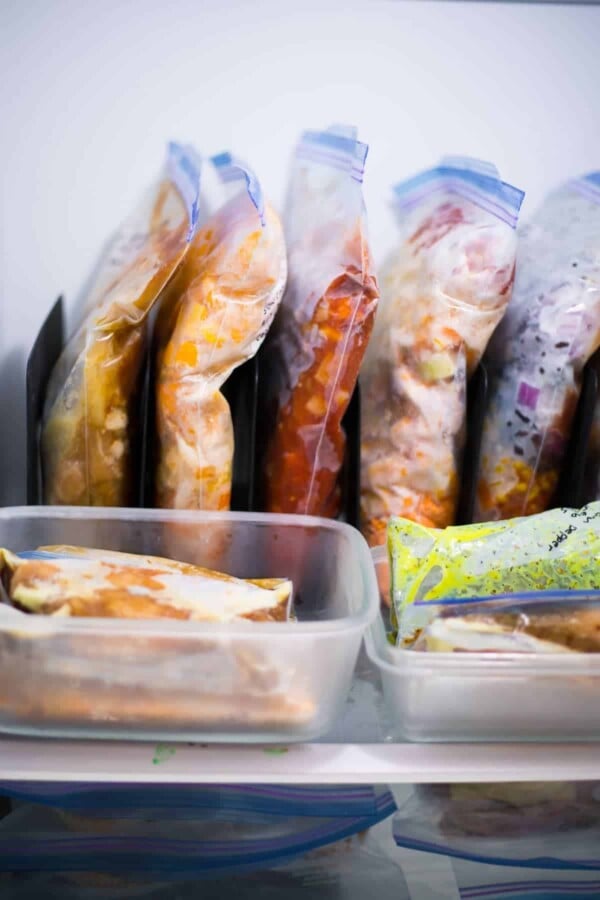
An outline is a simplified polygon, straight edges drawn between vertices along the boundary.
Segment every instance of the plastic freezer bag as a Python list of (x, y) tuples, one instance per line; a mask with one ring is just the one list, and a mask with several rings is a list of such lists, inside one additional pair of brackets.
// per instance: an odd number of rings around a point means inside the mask
[(429, 529), (406, 520), (394, 519), (389, 524), (389, 546), (392, 568), (392, 588), (394, 608), (403, 638), (413, 635), (415, 629), (432, 620), (439, 611), (437, 606), (450, 598), (459, 599), (558, 591), (600, 591), (600, 503), (593, 503), (581, 509), (557, 509), (536, 516), (468, 526), (455, 526), (443, 530)]
[(375, 890), (379, 896), (396, 900), (411, 900), (399, 864), (387, 854), (387, 844), (391, 839), (391, 821), (387, 819), (367, 831), (308, 852), (289, 861), (266, 865), (252, 872), (223, 874), (219, 877), (204, 876), (201, 881), (161, 876), (145, 879), (137, 871), (127, 875), (79, 872), (40, 875), (21, 872), (9, 877), (0, 875), (0, 890), (3, 900), (38, 900), (43, 897), (65, 900), (123, 900), (128, 897), (145, 900), (220, 900), (230, 895), (243, 900), (293, 900), (316, 896), (323, 900), (363, 900), (367, 892)]
[(368, 244), (362, 182), (367, 145), (356, 140), (355, 128), (304, 133), (296, 149), (284, 218), (289, 257), (289, 283), (262, 358), (267, 383), (262, 418), (272, 426), (267, 438), (264, 464), (263, 505), (267, 511), (319, 515), (334, 517), (340, 512), (339, 476), (344, 458), (345, 442), (342, 420), (350, 402), (371, 330), (379, 296)]
[(537, 868), (495, 866), (453, 859), (452, 866), (460, 900), (574, 900), (581, 897), (596, 900), (600, 895), (600, 879), (595, 871), (562, 871), (541, 865)]
[(45, 503), (56, 504), (106, 506), (131, 506), (137, 501), (139, 460), (135, 452), (135, 435), (140, 425), (135, 407), (139, 404), (140, 377), (146, 349), (146, 324), (148, 315), (183, 258), (198, 220), (200, 163), (192, 149), (170, 143), (165, 168), (160, 179), (131, 218), (121, 226), (100, 263), (93, 283), (84, 300), (82, 323), (67, 344), (53, 372), (47, 390), (42, 429), (42, 455)]
[(271, 206), (264, 201), (259, 184), (249, 169), (225, 153), (211, 160), (229, 197), (202, 225), (171, 288), (158, 323), (159, 352), (156, 403), (158, 442), (158, 461), (156, 479), (156, 500), (159, 507), (210, 510), (228, 509), (230, 504), (234, 443), (231, 413), (221, 388), (233, 370), (256, 353), (274, 317), (286, 283), (287, 267), (284, 237), (279, 218)]
[(25, 613), (53, 616), (100, 617), (134, 619), (165, 618), (213, 622), (231, 622), (242, 619), (257, 621), (285, 621), (289, 618), (292, 590), (291, 582), (284, 579), (240, 579), (190, 564), (157, 557), (64, 546), (56, 546), (18, 554), (0, 548), (0, 574), (8, 602)]
[(398, 808), (393, 821), (394, 838), (398, 846), (498, 865), (515, 865), (538, 868), (600, 870), (600, 784), (592, 782), (528, 782), (523, 783), (433, 785), (421, 785), (403, 789), (397, 796)]
[(145, 784), (141, 785), (122, 783), (103, 785), (88, 783), (16, 782), (0, 782), (0, 794), (14, 801), (45, 805), (91, 816), (126, 818), (143, 818), (148, 815), (171, 817), (176, 820), (195, 819), (212, 814), (216, 817), (232, 815), (326, 818), (350, 818), (375, 817), (382, 811), (391, 810), (391, 798), (387, 789), (373, 787), (369, 785), (209, 785)]
[(550, 195), (529, 224), (522, 231), (519, 242), (516, 281), (509, 310), (490, 347), (487, 359), (490, 376), (489, 407), (484, 421), (475, 520), (501, 519), (540, 512), (551, 506), (561, 471), (580, 391), (583, 367), (600, 344), (600, 171), (568, 183)]
[(501, 319), (511, 296), (515, 262), (517, 217), (524, 194), (501, 181), (493, 165), (462, 158), (447, 158), (437, 167), (396, 186), (394, 202), (400, 229), (398, 244), (381, 270), (382, 299), (361, 379), (362, 398), (361, 501), (362, 529), (371, 547), (385, 542), (386, 524), (391, 515), (402, 516), (429, 526), (444, 527), (455, 522), (465, 431), (467, 381), (475, 370), (491, 335)]
[(199, 809), (196, 818), (178, 817), (177, 809), (140, 811), (137, 817), (121, 818), (118, 811), (106, 810), (106, 816), (88, 816), (44, 806), (23, 805), (0, 821), (0, 871), (128, 873), (147, 876), (186, 877), (214, 877), (239, 871), (249, 871), (276, 864), (367, 830), (390, 815), (396, 807), (388, 790), (373, 789), (374, 808), (367, 815), (330, 817), (315, 817), (305, 810), (283, 815), (233, 809)]

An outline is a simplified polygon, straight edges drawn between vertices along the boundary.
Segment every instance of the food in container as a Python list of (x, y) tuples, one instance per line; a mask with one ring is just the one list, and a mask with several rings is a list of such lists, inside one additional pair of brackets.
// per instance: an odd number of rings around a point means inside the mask
[[(458, 600), (537, 592), (559, 591), (600, 590), (600, 503), (593, 503), (581, 509), (557, 509), (539, 515), (505, 521), (451, 527), (444, 530), (430, 529), (407, 520), (393, 519), (389, 527), (389, 545), (392, 562), (392, 579), (394, 606), (402, 638), (412, 638), (414, 631), (433, 619), (437, 604)], [(465, 632), (482, 635), (485, 629), (477, 611), (464, 626)], [(596, 615), (592, 608), (582, 615), (582, 625)], [(569, 616), (575, 608), (574, 602), (568, 604)], [(449, 628), (448, 623), (436, 627)], [(525, 631), (519, 640), (525, 641)]]
[(388, 518), (399, 515), (430, 527), (445, 527), (455, 522), (465, 433), (467, 384), (509, 303), (514, 276), (516, 245), (515, 229), (523, 193), (502, 181), (494, 165), (452, 156), (441, 161), (440, 165), (395, 187), (395, 206), (400, 228), (398, 245), (384, 265), (381, 276), (382, 299), (361, 376), (362, 422), (361, 477), (362, 529), (371, 547), (384, 543)]
[[(109, 563), (107, 571), (132, 586), (135, 602), (140, 594), (137, 580), (159, 567), (159, 580), (172, 586), (168, 596), (153, 584), (154, 597), (167, 602), (166, 616), (144, 618), (145, 610), (136, 610), (136, 617), (29, 614), (6, 602), (0, 604), (0, 732), (126, 739), (287, 742), (309, 739), (333, 729), (346, 699), (364, 630), (377, 611), (375, 578), (365, 542), (355, 530), (340, 522), (304, 517), (166, 510), (70, 509), (44, 507), (0, 510), (0, 545), (23, 562), (28, 547), (41, 547), (41, 557), (69, 555), (73, 564), (95, 573), (99, 554)], [(193, 599), (196, 617), (175, 618), (169, 614), (168, 601), (178, 603), (184, 593), (179, 576), (199, 588)], [(209, 620), (217, 605), (215, 597), (230, 596), (225, 613)], [(233, 580), (201, 571), (207, 567), (232, 574)], [(140, 554), (142, 566), (134, 566), (122, 553)], [(291, 583), (294, 589), (294, 612), (287, 615)], [(162, 558), (166, 549), (184, 564)], [(215, 526), (220, 534), (218, 546), (213, 542)]]
[(26, 612), (45, 615), (126, 618), (130, 619), (169, 618), (202, 621), (225, 622), (240, 618), (261, 621), (281, 621), (287, 619), (292, 590), (292, 584), (284, 579), (242, 580), (193, 565), (156, 557), (65, 546), (41, 548), (30, 554), (16, 555), (0, 549), (0, 563), (8, 597), (14, 606)]
[(489, 407), (484, 421), (475, 521), (502, 519), (541, 512), (550, 507), (557, 487), (581, 389), (582, 369), (600, 344), (600, 171), (569, 182), (550, 194), (520, 235), (515, 286), (508, 312), (492, 341), (486, 361), (490, 377)]

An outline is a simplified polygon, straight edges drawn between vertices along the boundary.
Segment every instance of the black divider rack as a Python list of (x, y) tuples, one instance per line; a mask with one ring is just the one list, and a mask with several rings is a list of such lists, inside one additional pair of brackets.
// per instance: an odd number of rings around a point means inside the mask
[[(260, 478), (262, 425), (258, 418), (258, 402), (260, 385), (258, 356), (233, 372), (222, 389), (231, 407), (235, 443), (231, 508), (238, 511), (252, 511), (260, 508), (257, 485)], [(27, 502), (31, 505), (42, 504), (43, 494), (40, 443), (40, 429), (47, 385), (52, 371), (65, 343), (63, 300), (58, 298), (42, 326), (29, 356), (26, 375), (27, 435)], [(585, 476), (590, 467), (591, 444), (590, 439), (594, 417), (600, 413), (600, 351), (584, 370), (583, 385), (556, 499), (556, 505), (580, 506), (592, 499)], [(457, 520), (459, 524), (471, 522), (476, 496), (476, 483), (481, 446), (481, 435), (488, 393), (488, 377), (485, 366), (481, 364), (468, 386), (467, 399), (468, 434), (465, 449)], [(357, 384), (343, 422), (347, 441), (342, 476), (342, 516), (350, 525), (360, 526), (360, 390)], [(141, 403), (143, 423), (141, 431), (139, 503), (146, 508), (153, 505), (154, 446), (153, 354), (149, 352), (144, 374)]]
[(63, 347), (64, 341), (64, 318), (62, 297), (59, 297), (52, 308), (41, 328), (28, 358), (26, 373), (26, 425), (27, 429), (26, 452), (27, 504), (38, 505), (43, 502), (43, 494), (40, 439), (40, 429), (47, 386), (51, 373)]

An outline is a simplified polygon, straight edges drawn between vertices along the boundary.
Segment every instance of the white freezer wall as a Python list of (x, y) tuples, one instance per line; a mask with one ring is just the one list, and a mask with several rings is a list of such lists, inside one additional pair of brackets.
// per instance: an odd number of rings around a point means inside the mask
[(300, 129), (347, 121), (356, 123), (369, 146), (365, 187), (374, 252), (379, 260), (393, 240), (392, 220), (387, 207), (389, 184), (433, 163), (445, 152), (468, 154), (495, 161), (504, 178), (528, 190), (525, 215), (555, 181), (600, 166), (600, 8), (581, 6), (376, 0), (226, 2), (131, 0), (0, 0), (0, 166), (2, 215), (0, 241), (0, 504), (24, 501), (24, 371), (26, 355), (49, 306), (60, 292), (71, 302), (92, 267), (100, 246), (159, 168), (166, 139), (190, 140), (207, 153), (231, 148), (254, 164), (274, 202), (281, 204), (290, 149)]

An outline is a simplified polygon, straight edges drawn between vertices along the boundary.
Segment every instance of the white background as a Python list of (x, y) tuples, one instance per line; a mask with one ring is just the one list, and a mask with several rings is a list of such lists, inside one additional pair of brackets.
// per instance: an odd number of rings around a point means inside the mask
[(300, 129), (342, 121), (355, 122), (371, 148), (367, 164), (365, 191), (376, 258), (381, 258), (394, 236), (387, 205), (389, 184), (433, 163), (445, 152), (470, 154), (496, 162), (504, 178), (527, 190), (525, 216), (554, 182), (600, 166), (600, 7), (379, 0), (315, 0), (235, 2), (98, 0), (0, 0), (0, 455), (0, 504), (24, 499), (23, 432), (24, 410), (23, 377), (26, 354), (51, 303), (62, 291), (70, 301), (91, 269), (100, 246), (159, 168), (167, 138), (189, 140), (208, 153), (231, 148), (254, 165), (275, 203), (281, 201), (290, 150)]

